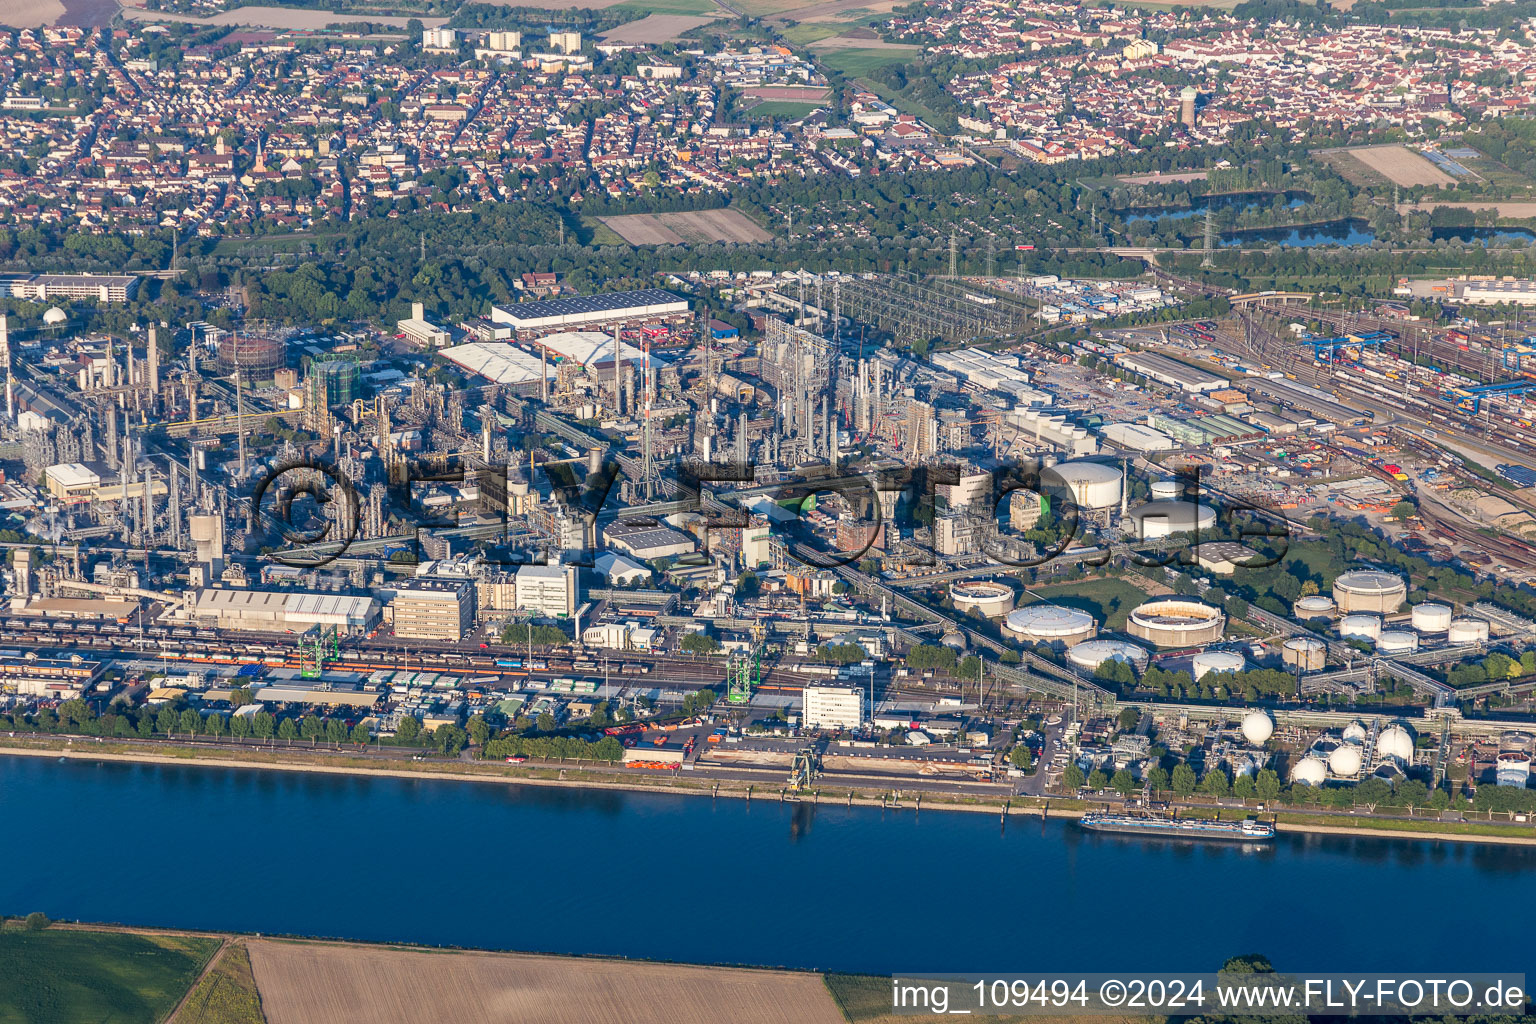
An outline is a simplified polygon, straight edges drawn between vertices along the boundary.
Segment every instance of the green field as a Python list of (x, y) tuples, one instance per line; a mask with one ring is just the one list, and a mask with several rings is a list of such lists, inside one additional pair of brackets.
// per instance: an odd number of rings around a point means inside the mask
[(790, 43), (803, 46), (820, 40), (834, 36), (845, 30), (846, 26), (838, 24), (824, 23), (800, 23), (780, 29), (780, 34)]
[(157, 1024), (175, 1007), (220, 943), (219, 939), (64, 930), (27, 931), (13, 926), (0, 931), (0, 1024), (82, 1024)]
[(590, 231), (590, 240), (588, 244), (596, 246), (608, 246), (612, 245), (625, 246), (630, 245), (611, 228), (594, 217), (581, 217), (581, 223), (584, 231)]
[(789, 101), (765, 101), (750, 108), (741, 111), (742, 116), (752, 119), (761, 119), (776, 118), (792, 120), (802, 117), (817, 109), (823, 108), (827, 104), (805, 103)]
[[(1049, 602), (1089, 612), (1101, 623), (1101, 628), (1111, 630), (1123, 630), (1131, 610), (1149, 599), (1147, 592), (1119, 578), (1108, 577), (1082, 580), (1070, 583), (1032, 588), (1032, 592)], [(1019, 604), (1031, 603), (1022, 597)]]
[(848, 77), (858, 77), (870, 74), (880, 68), (893, 64), (907, 63), (919, 52), (917, 47), (901, 48), (858, 48), (834, 49), (816, 52), (816, 59), (825, 66), (840, 72)]
[(711, 0), (624, 0), (608, 9), (634, 12), (642, 16), (652, 14), (698, 16), (707, 16), (725, 12)]
[(228, 946), (217, 962), (197, 984), (178, 1017), (178, 1024), (266, 1024), (247, 949), (243, 943), (235, 942)]

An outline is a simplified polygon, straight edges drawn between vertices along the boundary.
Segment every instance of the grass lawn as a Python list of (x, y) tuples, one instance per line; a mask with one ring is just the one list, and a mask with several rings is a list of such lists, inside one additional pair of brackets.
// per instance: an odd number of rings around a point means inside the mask
[(243, 943), (237, 942), (229, 945), (214, 967), (199, 981), (178, 1018), (179, 1024), (266, 1024), (247, 949)]
[(711, 0), (623, 0), (623, 2), (613, 5), (610, 9), (630, 11), (642, 16), (651, 14), (697, 16), (706, 16), (725, 12)]
[(849, 77), (861, 77), (888, 65), (906, 63), (915, 57), (919, 51), (917, 47), (903, 48), (852, 48), (817, 51), (815, 55), (818, 62)]
[[(1089, 612), (1101, 623), (1101, 628), (1111, 630), (1123, 630), (1131, 610), (1150, 599), (1146, 591), (1116, 577), (1105, 577), (1031, 588), (1033, 593), (1037, 594), (1048, 602)], [(1026, 594), (1019, 604), (1028, 603)]]
[(31, 932), (13, 926), (0, 932), (0, 1024), (76, 1024), (87, 1021), (96, 1024), (158, 1024), (175, 1006), (219, 944), (219, 939), (175, 936), (157, 936), (53, 929)]
[(755, 119), (779, 118), (793, 120), (804, 116), (817, 109), (827, 106), (827, 104), (805, 103), (789, 101), (765, 101), (741, 112), (743, 117)]

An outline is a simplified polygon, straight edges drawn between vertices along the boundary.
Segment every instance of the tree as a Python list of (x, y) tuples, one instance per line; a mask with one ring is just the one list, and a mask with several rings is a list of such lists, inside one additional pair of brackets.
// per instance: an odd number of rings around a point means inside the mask
[(216, 738), (225, 734), (228, 730), (228, 721), (222, 714), (214, 713), (205, 718), (204, 727), (207, 734)]
[(544, 733), (548, 733), (552, 732), (556, 729), (557, 725), (555, 718), (550, 712), (547, 711), (540, 714), (537, 719), (536, 725), (539, 732)]
[(748, 600), (757, 596), (761, 588), (760, 579), (754, 571), (746, 570), (737, 578), (737, 599), (742, 600)]
[(1278, 773), (1271, 769), (1264, 769), (1259, 772), (1255, 782), (1255, 792), (1260, 799), (1266, 801), (1272, 801), (1278, 797), (1281, 791), (1281, 783)]
[(157, 730), (167, 736), (172, 736), (179, 726), (179, 716), (172, 708), (166, 707), (161, 710), (155, 720)]
[(251, 726), (253, 735), (261, 739), (268, 740), (273, 737), (275, 729), (275, 720), (272, 714), (262, 710), (252, 716)]
[(1010, 763), (1021, 771), (1028, 771), (1032, 765), (1032, 756), (1028, 746), (1022, 743), (1014, 746), (1009, 755)]
[(1147, 772), (1146, 781), (1148, 789), (1155, 793), (1169, 788), (1170, 778), (1168, 771), (1160, 765), (1156, 765)]
[(1074, 793), (1083, 788), (1086, 783), (1085, 777), (1080, 767), (1074, 763), (1068, 765), (1062, 774), (1062, 786), (1069, 792)]
[(201, 717), (198, 712), (189, 708), (181, 712), (179, 724), (181, 730), (191, 736), (197, 734), (200, 730)]
[(285, 717), (280, 723), (278, 727), (278, 733), (279, 737), (290, 743), (299, 736), (299, 730), (294, 720), (290, 717)]
[(483, 715), (474, 715), (467, 724), (467, 730), (470, 740), (475, 746), (483, 748), (489, 739), (491, 731)]
[(360, 745), (365, 745), (371, 740), (371, 731), (369, 725), (365, 722), (360, 722), (351, 730), (351, 739), (353, 743)]
[(304, 738), (309, 740), (313, 746), (324, 734), (324, 726), (316, 715), (306, 715), (303, 719), (301, 725), (301, 733)]
[(1186, 763), (1181, 763), (1173, 769), (1171, 776), (1171, 787), (1177, 795), (1183, 798), (1189, 797), (1195, 790), (1197, 783), (1197, 778), (1193, 769)]
[(39, 931), (47, 929), (50, 926), (51, 922), (47, 915), (41, 912), (34, 911), (26, 916), (25, 921), (25, 926), (28, 931)]
[(720, 642), (713, 637), (701, 632), (689, 633), (682, 639), (680, 647), (684, 652), (692, 654), (709, 655), (717, 653), (721, 647)]
[(348, 735), (348, 729), (341, 719), (332, 718), (327, 720), (325, 728), (326, 738), (332, 744), (339, 745), (347, 741)]
[(407, 715), (401, 718), (396, 729), (396, 739), (405, 744), (412, 744), (416, 742), (420, 734), (421, 728), (421, 721), (414, 716)]
[(1140, 719), (1140, 714), (1137, 709), (1130, 707), (1126, 707), (1119, 712), (1118, 723), (1120, 730), (1128, 732), (1136, 728)]
[(1256, 789), (1254, 778), (1251, 774), (1243, 773), (1234, 780), (1232, 790), (1234, 795), (1246, 801), (1254, 796)]
[(248, 716), (240, 715), (235, 715), (230, 722), (230, 734), (236, 739), (243, 739), (249, 736), (251, 731), (251, 724)]
[(1230, 781), (1224, 769), (1218, 767), (1210, 769), (1201, 781), (1201, 791), (1211, 796), (1219, 798), (1227, 795), (1230, 789)]
[(1089, 788), (1096, 791), (1104, 789), (1108, 785), (1109, 777), (1102, 769), (1096, 768), (1089, 773), (1087, 780), (1087, 784)]
[(1116, 770), (1110, 781), (1110, 785), (1123, 797), (1127, 797), (1137, 789), (1136, 779), (1128, 769), (1122, 768)]
[(433, 741), (438, 750), (446, 756), (454, 756), (463, 750), (468, 738), (464, 729), (452, 724), (444, 724), (433, 731)]

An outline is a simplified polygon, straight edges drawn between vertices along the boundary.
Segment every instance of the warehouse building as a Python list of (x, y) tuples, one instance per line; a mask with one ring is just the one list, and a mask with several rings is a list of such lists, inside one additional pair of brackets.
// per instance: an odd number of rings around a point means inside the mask
[(335, 627), (340, 635), (353, 635), (366, 632), (377, 624), (380, 614), (379, 602), (371, 597), (303, 592), (299, 593), (219, 588), (206, 588), (197, 592), (190, 614), (199, 624), (221, 629), (284, 633), (302, 633), (313, 627)]
[(694, 543), (688, 536), (663, 524), (656, 519), (639, 518), (621, 520), (607, 526), (603, 532), (607, 547), (620, 551), (641, 561), (680, 556), (694, 552)]
[(556, 367), (548, 365), (535, 354), (531, 354), (509, 343), (490, 341), (478, 341), (442, 349), (441, 355), (470, 373), (508, 387), (519, 396), (530, 397), (541, 393), (544, 379), (554, 381), (557, 376)]
[(616, 327), (687, 321), (690, 315), (688, 301), (672, 293), (657, 288), (588, 296), (560, 298), (520, 303), (505, 308), (492, 306), (492, 322), (510, 325), (520, 340), (528, 340), (554, 332), (588, 330), (604, 331)]
[(1230, 386), (1231, 381), (1158, 353), (1137, 352), (1118, 355), (1113, 359), (1117, 364), (1160, 383), (1186, 392), (1199, 393), (1219, 390)]
[(471, 580), (443, 577), (411, 579), (401, 584), (391, 604), (394, 636), (408, 639), (458, 641), (473, 629), (475, 614), (475, 589)]

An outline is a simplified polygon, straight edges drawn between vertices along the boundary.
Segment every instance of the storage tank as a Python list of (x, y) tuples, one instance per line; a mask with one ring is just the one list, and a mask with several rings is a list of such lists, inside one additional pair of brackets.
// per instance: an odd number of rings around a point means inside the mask
[(1086, 461), (1073, 461), (1058, 464), (1043, 471), (1041, 475), (1042, 487), (1048, 492), (1066, 489), (1080, 510), (1098, 510), (1116, 507), (1120, 504), (1124, 485), (1124, 476), (1119, 467), (1102, 463)]
[(1149, 641), (1161, 647), (1183, 647), (1207, 644), (1220, 640), (1224, 632), (1226, 621), (1225, 614), (1219, 609), (1194, 599), (1174, 597), (1160, 597), (1146, 602), (1132, 611), (1127, 624), (1127, 631), (1137, 638)]
[(979, 581), (957, 581), (951, 584), (950, 595), (955, 610), (963, 614), (976, 609), (989, 618), (1001, 617), (1013, 608), (1015, 595), (1013, 588), (1003, 583), (983, 580)]
[(1360, 747), (1351, 743), (1343, 743), (1328, 754), (1327, 767), (1332, 774), (1341, 778), (1352, 778), (1358, 775), (1363, 763), (1363, 756)]
[(1273, 735), (1274, 723), (1267, 712), (1256, 710), (1248, 713), (1243, 719), (1241, 725), (1241, 730), (1246, 741), (1255, 746), (1261, 746)]
[(238, 365), (242, 380), (249, 384), (259, 385), (270, 384), (276, 371), (286, 365), (287, 347), (285, 338), (272, 330), (254, 328), (247, 330), (239, 330), (222, 335), (218, 343), (216, 362), (224, 372), (232, 373)]
[(1346, 639), (1360, 639), (1374, 642), (1379, 638), (1381, 631), (1381, 621), (1376, 615), (1364, 614), (1350, 614), (1341, 619), (1338, 627), (1340, 636)]
[(1450, 605), (1433, 602), (1425, 602), (1413, 607), (1410, 618), (1413, 629), (1425, 633), (1443, 633), (1448, 631), (1453, 620), (1453, 611)]
[(1524, 753), (1516, 751), (1508, 751), (1497, 754), (1495, 766), (1496, 785), (1523, 788), (1528, 787), (1532, 759)]
[(1083, 611), (1053, 604), (1032, 604), (1010, 611), (1004, 620), (1003, 632), (1027, 643), (1042, 643), (1070, 647), (1096, 636), (1098, 626), (1092, 616)]
[(1143, 541), (1180, 534), (1213, 529), (1218, 521), (1215, 510), (1207, 505), (1181, 499), (1150, 501), (1130, 511), (1135, 536)]
[(1323, 595), (1313, 595), (1299, 598), (1293, 605), (1293, 611), (1296, 618), (1302, 621), (1309, 621), (1317, 619), (1331, 619), (1336, 615), (1337, 607), (1332, 599)]
[(1105, 639), (1095, 639), (1080, 643), (1071, 648), (1066, 655), (1068, 662), (1090, 672), (1096, 671), (1101, 665), (1111, 662), (1131, 663), (1138, 673), (1144, 671), (1150, 660), (1149, 653), (1142, 648), (1124, 641)]
[(1240, 654), (1224, 651), (1208, 651), (1195, 655), (1191, 664), (1191, 675), (1197, 681), (1209, 673), (1234, 673), (1243, 671), (1246, 666), (1246, 661)]
[(1349, 743), (1364, 743), (1368, 736), (1368, 732), (1362, 723), (1355, 721), (1346, 726), (1343, 731), (1343, 739)]
[(1333, 587), (1333, 600), (1344, 613), (1357, 612), (1392, 613), (1396, 611), (1407, 597), (1407, 589), (1405, 581), (1395, 574), (1379, 570), (1352, 570), (1341, 574), (1335, 579)]
[(1282, 644), (1282, 661), (1287, 667), (1309, 672), (1321, 670), (1326, 665), (1327, 647), (1323, 641), (1314, 637), (1292, 637)]
[(1400, 654), (1411, 653), (1417, 650), (1419, 645), (1419, 639), (1417, 634), (1406, 630), (1388, 630), (1381, 633), (1377, 641), (1377, 650), (1385, 654)]
[(1485, 620), (1467, 617), (1453, 619), (1448, 628), (1447, 641), (1451, 644), (1471, 644), (1485, 642), (1489, 637), (1490, 628), (1489, 623)]
[(1315, 756), (1309, 755), (1300, 760), (1294, 767), (1291, 774), (1291, 781), (1296, 784), (1302, 784), (1316, 786), (1323, 784), (1327, 777), (1327, 768), (1323, 760)]
[(1385, 729), (1378, 737), (1375, 750), (1378, 756), (1395, 758), (1408, 763), (1413, 762), (1414, 748), (1414, 739), (1404, 726), (1394, 724)]
[(1179, 498), (1182, 494), (1182, 483), (1177, 480), (1161, 480), (1150, 483), (1150, 492), (1152, 500), (1173, 500)]

